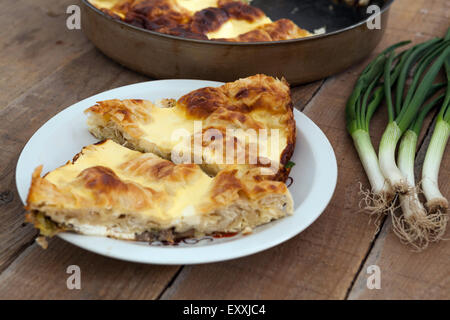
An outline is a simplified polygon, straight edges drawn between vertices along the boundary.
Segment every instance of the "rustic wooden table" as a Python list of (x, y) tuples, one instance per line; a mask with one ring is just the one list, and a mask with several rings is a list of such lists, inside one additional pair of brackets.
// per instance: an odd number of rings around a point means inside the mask
[[(391, 220), (385, 219), (378, 234), (368, 216), (357, 211), (359, 199), (359, 180), (368, 188), (367, 181), (345, 127), (344, 118), (344, 105), (363, 63), (333, 77), (293, 89), (294, 106), (301, 110), (323, 130), (330, 140), (336, 153), (339, 169), (338, 184), (333, 199), (324, 214), (308, 229), (296, 237), (277, 247), (248, 257), (220, 263), (191, 266), (161, 266), (136, 264), (106, 258), (75, 247), (58, 238), (51, 239), (48, 250), (43, 250), (33, 242), (37, 232), (29, 225), (23, 225), (24, 209), (16, 191), (14, 179), (16, 162), (24, 145), (36, 130), (59, 111), (84, 98), (108, 89), (149, 79), (124, 68), (105, 57), (86, 39), (80, 30), (69, 31), (66, 27), (66, 9), (74, 0), (20, 0), (4, 2), (0, 14), (0, 244), (0, 298), (11, 299), (241, 299), (450, 299), (450, 242), (435, 243), (423, 253), (415, 253), (400, 243), (391, 230)], [(400, 40), (411, 39), (415, 42), (421, 42), (434, 36), (442, 36), (450, 24), (450, 0), (397, 0), (392, 9), (389, 25), (384, 38), (376, 52)], [(66, 267), (77, 264), (82, 269), (82, 290), (68, 290)], [(450, 196), (450, 148), (447, 149), (441, 171), (441, 186), (446, 196)], [(369, 290), (366, 285), (369, 265), (378, 265), (381, 271), (381, 289)], [(384, 125), (385, 117), (380, 113), (374, 119), (371, 133), (377, 142)], [(418, 164), (422, 160), (433, 119), (428, 119), (428, 128), (421, 138), (418, 154)]]

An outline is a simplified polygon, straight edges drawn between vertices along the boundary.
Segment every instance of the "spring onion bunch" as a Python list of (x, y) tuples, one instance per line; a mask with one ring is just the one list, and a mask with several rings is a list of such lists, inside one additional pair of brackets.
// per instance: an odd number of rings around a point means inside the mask
[[(426, 205), (430, 210), (432, 212), (445, 212), (448, 207), (448, 201), (441, 193), (438, 186), (438, 180), (439, 170), (444, 152), (446, 146), (450, 135), (450, 56), (448, 56), (445, 62), (445, 67), (447, 82), (447, 88), (444, 101), (437, 117), (435, 128), (428, 148), (426, 154), (422, 171), (422, 188), (427, 201)], [(447, 32), (446, 40), (450, 39), (450, 28), (448, 34)]]
[[(355, 86), (346, 106), (346, 115), (347, 129), (352, 138), (362, 164), (369, 180), (371, 186), (371, 190), (368, 194), (367, 209), (374, 213), (384, 211), (389, 202), (393, 199), (394, 193), (392, 189), (385, 179), (380, 169), (378, 158), (370, 138), (369, 129), (371, 118), (383, 99), (385, 94), (382, 84), (379, 82), (383, 75), (383, 70), (389, 55), (398, 47), (408, 44), (410, 42), (400, 42), (385, 50), (372, 61), (365, 69), (357, 81)], [(393, 73), (392, 77), (395, 79), (399, 76), (400, 69), (398, 67)]]
[[(401, 66), (401, 70), (396, 89), (396, 104), (394, 108), (391, 92), (392, 82), (390, 78), (393, 58), (392, 53), (385, 66), (384, 85), (388, 112), (389, 122), (384, 132), (380, 143), (379, 154), (379, 161), (381, 172), (396, 192), (404, 194), (408, 191), (409, 187), (406, 177), (397, 166), (395, 159), (395, 153), (399, 140), (413, 122), (419, 112), (421, 107), (429, 95), (433, 88), (433, 83), (437, 75), (450, 52), (450, 47), (448, 42), (441, 39), (433, 39), (422, 44), (416, 46), (408, 50), (404, 57), (406, 57)], [(414, 72), (413, 80), (406, 93), (406, 97), (404, 97), (404, 91), (407, 77), (411, 70)]]
[[(367, 207), (371, 212), (392, 212), (394, 232), (404, 241), (418, 249), (424, 249), (429, 242), (439, 240), (445, 232), (447, 218), (443, 213), (448, 207), (448, 202), (439, 191), (438, 184), (439, 169), (445, 148), (450, 136), (450, 28), (444, 39), (436, 38), (414, 46), (396, 55), (395, 50), (409, 42), (402, 42), (387, 49), (374, 59), (366, 68), (358, 80), (346, 106), (347, 129), (352, 137), (357, 151), (372, 188), (370, 193), (365, 193), (366, 206), (368, 201), (372, 204)], [(426, 207), (421, 203), (416, 185), (414, 174), (414, 165), (418, 139), (426, 116), (439, 105), (440, 110), (430, 144), (426, 154), (422, 175), (422, 184), (424, 193), (427, 200)], [(378, 157), (374, 150), (369, 133), (369, 125), (371, 118), (383, 99), (386, 99), (387, 111), (389, 121), (380, 142)], [(444, 65), (448, 81), (444, 83), (435, 84), (435, 79)], [(398, 194), (401, 210), (400, 215), (394, 206), (396, 201), (390, 201)], [(441, 93), (434, 97), (438, 91), (446, 86), (446, 94)], [(397, 159), (396, 157), (397, 145), (400, 141)]]
[[(390, 78), (393, 58), (392, 53), (387, 61), (384, 72), (386, 103), (387, 101), (389, 122), (381, 140), (379, 154), (380, 167), (383, 174), (395, 191), (399, 193), (400, 206), (402, 210), (399, 217), (392, 212), (393, 226), (394, 231), (402, 241), (412, 245), (419, 250), (426, 248), (429, 242), (439, 240), (445, 230), (447, 220), (440, 214), (429, 214), (420, 201), (414, 179), (414, 166), (417, 143), (425, 116), (443, 99), (442, 95), (422, 107), (425, 101), (435, 94), (440, 86), (433, 83), (442, 66), (448, 61), (450, 50), (450, 41), (446, 39), (433, 39), (422, 44), (417, 45), (408, 50), (404, 55), (400, 73), (395, 89), (395, 107), (392, 98), (393, 85)], [(401, 141), (399, 148), (397, 164), (395, 160), (395, 153), (400, 137)], [(412, 78), (410, 85), (406, 87), (406, 80), (410, 74)]]
[(405, 179), (408, 189), (407, 193), (399, 195), (401, 210), (401, 215), (398, 217), (392, 214), (393, 224), (393, 230), (403, 242), (410, 244), (418, 250), (426, 248), (429, 242), (438, 240), (441, 236), (442, 232), (445, 228), (446, 221), (439, 215), (434, 214), (430, 215), (420, 201), (415, 182), (414, 172), (415, 156), (418, 138), (426, 115), (443, 100), (444, 95), (442, 94), (422, 108), (419, 114), (401, 138), (398, 154), (398, 166)]

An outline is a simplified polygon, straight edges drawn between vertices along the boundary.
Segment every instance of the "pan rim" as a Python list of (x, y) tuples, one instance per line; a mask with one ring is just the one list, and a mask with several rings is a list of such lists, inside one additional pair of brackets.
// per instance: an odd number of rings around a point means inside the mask
[[(350, 26), (328, 33), (322, 34), (301, 38), (285, 40), (271, 41), (245, 42), (231, 42), (216, 40), (217, 41), (194, 39), (178, 36), (166, 34), (134, 26), (128, 23), (113, 18), (97, 8), (88, 1), (90, 0), (81, 0), (81, 2), (96, 13), (105, 18), (130, 29), (132, 29), (138, 32), (147, 33), (159, 37), (175, 40), (179, 40), (187, 42), (209, 45), (234, 46), (266, 46), (282, 44), (300, 43), (298, 42), (317, 40), (328, 37), (337, 35), (357, 28), (369, 21), (370, 17)], [(379, 14), (380, 15), (384, 14), (391, 6), (395, 0), (386, 0), (386, 2)]]

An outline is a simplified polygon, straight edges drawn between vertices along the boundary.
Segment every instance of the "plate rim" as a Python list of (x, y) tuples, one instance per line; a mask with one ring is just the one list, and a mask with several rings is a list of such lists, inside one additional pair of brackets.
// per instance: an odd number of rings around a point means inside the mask
[[(67, 233), (57, 234), (60, 238), (83, 249), (105, 256), (121, 260), (140, 263), (160, 265), (185, 265), (209, 263), (234, 259), (257, 253), (274, 247), (296, 236), (306, 229), (321, 216), (333, 197), (337, 184), (338, 170), (336, 157), (332, 146), (325, 134), (317, 125), (302, 112), (294, 108), (294, 114), (297, 129), (307, 136), (315, 136), (315, 147), (311, 151), (320, 153), (317, 159), (328, 162), (327, 173), (327, 187), (326, 193), (319, 203), (313, 208), (315, 212), (314, 217), (300, 228), (281, 234), (275, 239), (265, 239), (257, 245), (254, 244), (248, 247), (238, 245), (245, 241), (245, 236), (236, 241), (229, 241), (208, 246), (188, 247), (163, 247), (134, 245), (134, 250), (121, 250), (122, 245), (126, 247), (133, 241), (121, 240)], [(224, 82), (192, 79), (167, 79), (135, 83), (101, 92), (73, 104), (63, 109), (40, 126), (23, 147), (17, 162), (15, 176), (16, 188), (23, 203), (25, 202), (27, 194), (23, 195), (19, 189), (20, 170), (24, 167), (23, 163), (28, 151), (38, 138), (43, 129), (64, 116), (64, 112), (74, 112), (68, 109), (75, 109), (81, 105), (86, 104), (100, 96), (111, 94), (134, 87), (160, 84), (172, 82), (195, 82), (202, 86), (219, 86)], [(107, 240), (116, 241), (116, 250), (97, 247), (85, 241), (86, 237), (97, 238), (102, 241)], [(145, 256), (136, 256), (136, 251), (142, 251), (136, 248), (144, 248), (149, 254)], [(301, 206), (294, 211), (294, 215), (303, 208)], [(237, 242), (239, 250), (234, 250)], [(302, 128), (297, 124), (302, 122)], [(305, 200), (311, 197), (309, 193)], [(214, 251), (213, 256), (208, 254)], [(309, 127), (305, 132), (304, 127)]]

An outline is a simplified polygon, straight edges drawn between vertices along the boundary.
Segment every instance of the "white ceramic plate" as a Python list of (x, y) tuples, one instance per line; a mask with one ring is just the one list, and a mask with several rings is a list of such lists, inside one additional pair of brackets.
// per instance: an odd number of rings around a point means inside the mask
[[(107, 238), (65, 233), (58, 235), (63, 239), (73, 244), (96, 253), (119, 259), (143, 263), (162, 264), (195, 264), (227, 260), (248, 255), (276, 246), (301, 232), (317, 219), (327, 206), (333, 194), (337, 179), (337, 167), (335, 155), (329, 142), (321, 130), (301, 112), (294, 110), (297, 127), (297, 141), (292, 161), (296, 163), (291, 172), (293, 182), (289, 189), (293, 196), (295, 212), (293, 215), (256, 228), (251, 235), (244, 236), (240, 235), (220, 239), (208, 237), (196, 243), (181, 243), (176, 246), (166, 246), (141, 242), (124, 241)], [(223, 83), (197, 80), (162, 80), (135, 84), (118, 88), (95, 95), (65, 109), (49, 120), (33, 135), (24, 148), (19, 158), (16, 170), (16, 183), (20, 197), (25, 203), (33, 170), (40, 164), (44, 165), (43, 173), (52, 170), (64, 164), (84, 147), (97, 141), (88, 131), (83, 111), (98, 101), (115, 98), (120, 99), (134, 98), (155, 101), (165, 98), (177, 98), (193, 90), (207, 86), (218, 86)]]

